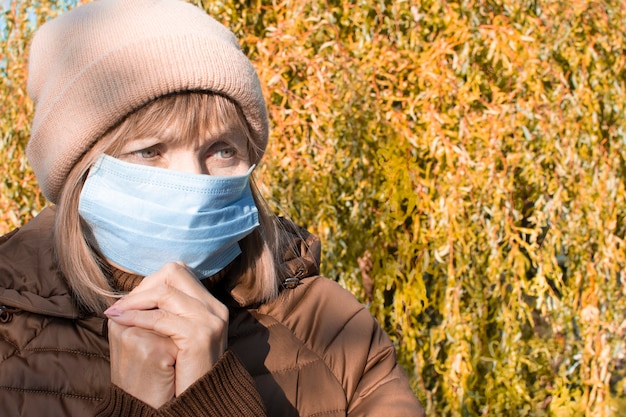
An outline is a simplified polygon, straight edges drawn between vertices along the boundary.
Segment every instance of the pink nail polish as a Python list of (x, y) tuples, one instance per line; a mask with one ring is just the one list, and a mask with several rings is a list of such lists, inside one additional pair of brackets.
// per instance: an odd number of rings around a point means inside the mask
[(104, 313), (105, 315), (111, 317), (118, 317), (122, 315), (123, 311), (114, 306), (112, 306), (105, 310)]

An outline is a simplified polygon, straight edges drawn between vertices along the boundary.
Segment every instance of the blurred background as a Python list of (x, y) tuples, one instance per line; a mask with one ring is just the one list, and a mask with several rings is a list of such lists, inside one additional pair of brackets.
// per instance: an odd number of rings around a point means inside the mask
[[(390, 335), (415, 392), (431, 416), (614, 416), (626, 414), (625, 334), (626, 330), (625, 224), (626, 129), (626, 6), (622, 1), (486, 0), (449, 1), (441, 0), (224, 0), (195, 2), (234, 31), (261, 77), (272, 121), (269, 151), (257, 173), (275, 212), (293, 219), (320, 237), (323, 244), (322, 272), (353, 292), (368, 307)], [(0, 1), (0, 235), (28, 221), (46, 205), (24, 154), (33, 109), (26, 92), (28, 42), (34, 29), (52, 17), (77, 5), (75, 0)]]

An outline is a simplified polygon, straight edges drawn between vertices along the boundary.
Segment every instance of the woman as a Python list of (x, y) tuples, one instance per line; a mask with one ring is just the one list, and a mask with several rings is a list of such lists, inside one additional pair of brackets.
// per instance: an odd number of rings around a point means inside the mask
[(29, 92), (36, 107), (27, 154), (46, 197), (54, 204), (22, 228), (0, 238), (0, 348), (0, 414), (10, 416), (246, 416), (421, 415), (423, 411), (396, 362), (392, 344), (367, 311), (350, 294), (331, 281), (318, 276), (319, 242), (305, 231), (269, 213), (250, 176), (265, 151), (268, 135), (267, 115), (257, 75), (231, 32), (194, 6), (178, 0), (101, 0), (79, 7), (40, 27), (32, 42), (29, 65)]

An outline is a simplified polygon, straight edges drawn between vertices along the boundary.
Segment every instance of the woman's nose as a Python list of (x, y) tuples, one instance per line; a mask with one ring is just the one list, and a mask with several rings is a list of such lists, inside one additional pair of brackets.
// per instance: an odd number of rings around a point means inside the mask
[(176, 171), (195, 174), (208, 174), (208, 170), (203, 160), (194, 153), (192, 152), (174, 152), (169, 159), (167, 168)]

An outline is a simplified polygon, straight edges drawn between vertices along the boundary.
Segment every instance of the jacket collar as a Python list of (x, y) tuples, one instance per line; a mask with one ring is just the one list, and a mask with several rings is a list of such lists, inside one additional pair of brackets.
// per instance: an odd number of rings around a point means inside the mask
[(0, 238), (0, 305), (7, 305), (31, 312), (66, 318), (77, 318), (81, 316), (80, 309), (73, 299), (68, 284), (58, 269), (53, 248), (53, 230), (56, 207), (47, 207), (39, 215), (24, 226)]
[[(320, 240), (305, 229), (284, 218), (279, 218), (279, 228), (282, 233), (281, 250), (283, 262), (279, 267), (278, 277), (280, 281), (281, 286), (280, 290), (293, 288), (298, 285), (301, 279), (319, 274), (319, 269), (321, 250)], [(242, 285), (236, 285), (229, 290), (230, 296), (242, 307), (247, 307), (257, 304), (255, 294), (253, 290)], [(233, 278), (231, 282), (237, 282)]]

